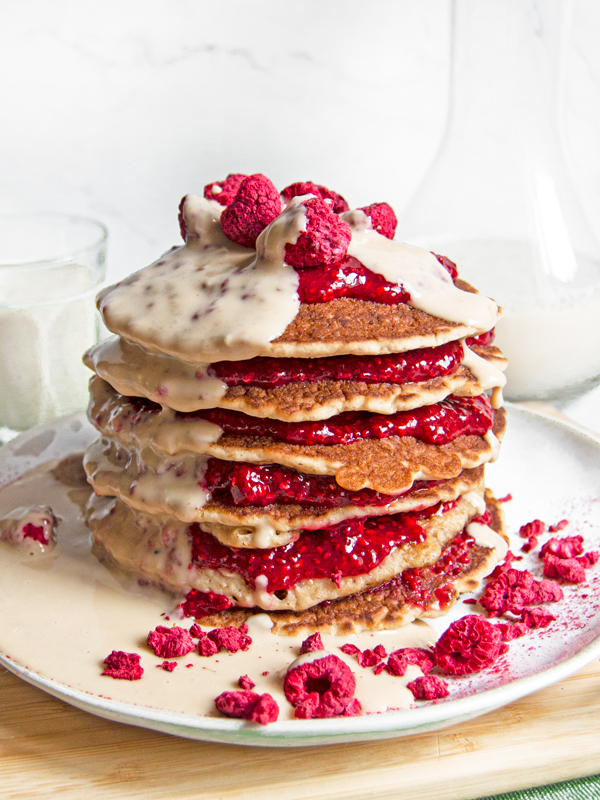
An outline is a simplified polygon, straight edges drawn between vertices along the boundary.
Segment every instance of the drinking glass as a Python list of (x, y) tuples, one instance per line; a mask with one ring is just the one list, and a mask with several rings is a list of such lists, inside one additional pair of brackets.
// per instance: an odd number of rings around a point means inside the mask
[(104, 280), (107, 237), (107, 228), (101, 223), (89, 218), (53, 213), (0, 215), (0, 443), (8, 441), (19, 432), (57, 416), (83, 408), (86, 404), (89, 373), (81, 361), (82, 352), (98, 340), (99, 322), (94, 302), (99, 283)]

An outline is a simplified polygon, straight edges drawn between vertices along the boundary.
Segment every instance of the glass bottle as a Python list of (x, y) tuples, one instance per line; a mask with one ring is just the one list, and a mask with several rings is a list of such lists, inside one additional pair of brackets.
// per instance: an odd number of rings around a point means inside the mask
[(408, 242), (423, 245), (456, 261), (461, 276), (504, 307), (504, 318), (498, 323), (496, 342), (509, 358), (507, 393), (509, 399), (562, 399), (581, 392), (600, 380), (600, 243), (584, 212), (568, 172), (561, 141), (562, 86), (571, 7), (567, 0), (452, 0), (451, 101), (444, 138), (431, 167), (400, 220), (399, 236)]

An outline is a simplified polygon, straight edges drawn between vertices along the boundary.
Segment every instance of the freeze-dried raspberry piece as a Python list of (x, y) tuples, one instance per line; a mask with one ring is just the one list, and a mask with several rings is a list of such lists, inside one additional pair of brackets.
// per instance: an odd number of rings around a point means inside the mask
[(214, 629), (208, 632), (207, 637), (216, 644), (219, 649), (224, 649), (230, 652), (234, 653), (240, 650), (244, 651), (248, 649), (252, 641), (251, 637), (243, 633), (238, 629), (232, 626)]
[(248, 626), (249, 625), (245, 622), (241, 624), (239, 628), (240, 633), (245, 634), (247, 634), (249, 629)]
[(507, 612), (518, 614), (522, 611), (525, 605), (537, 602), (537, 583), (531, 573), (525, 570), (509, 569), (488, 583), (484, 592), (479, 602), (490, 614), (498, 616)]
[(349, 225), (330, 209), (324, 201), (316, 198), (312, 198), (305, 201), (302, 205), (305, 209), (306, 215), (306, 230), (301, 232), (295, 244), (285, 244), (285, 260), (287, 264), (297, 267), (311, 267), (326, 266), (345, 258), (351, 238), (351, 230)]
[(226, 207), (221, 216), (221, 225), (224, 233), (231, 240), (245, 247), (253, 248), (260, 233), (280, 214), (282, 209), (280, 196), (276, 188), (266, 176), (259, 174), (255, 174), (244, 179), (240, 185), (235, 197)]
[(156, 665), (157, 667), (162, 669), (165, 671), (172, 672), (175, 668), (177, 666), (177, 662), (175, 661), (169, 661), (165, 660), (160, 664)]
[(562, 530), (568, 526), (569, 522), (567, 519), (563, 519), (554, 525), (549, 526), (548, 531), (551, 532), (557, 532), (561, 530)]
[(562, 559), (549, 553), (544, 556), (544, 575), (548, 578), (562, 578), (574, 583), (581, 583), (586, 580), (585, 569), (576, 559)]
[(543, 544), (540, 553), (541, 559), (548, 553), (563, 559), (570, 559), (580, 555), (584, 552), (583, 538), (580, 534), (576, 536), (559, 538), (553, 537)]
[(535, 549), (538, 545), (538, 538), (532, 535), (528, 537), (527, 541), (525, 542), (521, 548), (522, 551), (528, 553)]
[(504, 560), (501, 564), (497, 565), (490, 575), (489, 574), (489, 579), (494, 579), (498, 577), (512, 568), (512, 562), (522, 560), (522, 557), (517, 556), (511, 552), (509, 549)]
[(373, 670), (374, 674), (377, 675), (381, 674), (386, 668), (387, 665), (382, 661), (376, 665), (375, 666)]
[(203, 592), (193, 589), (186, 595), (185, 601), (180, 606), (185, 617), (199, 618), (212, 615), (227, 609), (232, 605), (232, 601), (223, 595), (212, 592)]
[(225, 206), (229, 204), (235, 197), (241, 184), (248, 176), (241, 174), (229, 174), (224, 181), (218, 181), (207, 184), (204, 188), (204, 197), (209, 200), (216, 200), (220, 205)]
[(596, 551), (589, 551), (578, 557), (576, 559), (586, 570), (600, 561), (600, 553)]
[(383, 657), (376, 654), (374, 650), (369, 649), (365, 649), (362, 653), (358, 654), (357, 659), (359, 665), (364, 668), (372, 667), (376, 665), (381, 661)]
[(504, 642), (509, 642), (516, 638), (520, 638), (528, 632), (528, 626), (520, 622), (513, 624), (497, 623), (495, 626), (500, 632)]
[(536, 519), (531, 522), (522, 525), (519, 530), (519, 535), (523, 538), (528, 538), (531, 536), (539, 537), (545, 532), (546, 526), (544, 522), (538, 519)]
[(385, 666), (387, 672), (393, 676), (403, 676), (405, 675), (408, 664), (407, 658), (402, 655), (397, 655), (402, 651), (398, 651), (398, 653), (391, 653)]
[(140, 664), (140, 655), (121, 651), (112, 651), (111, 654), (104, 659), (105, 668), (102, 673), (115, 679), (131, 680), (140, 680), (143, 674), (143, 669)]
[(157, 656), (168, 659), (181, 657), (194, 650), (195, 644), (192, 639), (188, 630), (177, 626), (170, 628), (159, 626), (154, 630), (149, 633), (147, 639), (147, 644)]
[(501, 633), (497, 628), (480, 615), (469, 615), (452, 623), (439, 639), (434, 648), (434, 654), (437, 665), (449, 673), (459, 675), (477, 672), (490, 666), (503, 653), (503, 645)]
[(202, 631), (202, 634), (199, 638), (197, 649), (198, 654), (203, 657), (209, 657), (214, 655), (219, 652), (219, 648), (215, 642), (208, 638), (208, 635)]
[(300, 655), (310, 652), (323, 650), (325, 649), (319, 632), (316, 632), (305, 639), (302, 643), (300, 649)]
[(348, 643), (341, 646), (339, 649), (347, 655), (351, 656), (359, 654), (361, 652), (359, 648), (355, 645), (350, 643)]
[(458, 272), (456, 264), (447, 257), (446, 256), (442, 256), (432, 252), (432, 253), (438, 261), (450, 274), (454, 281), (458, 276)]
[(430, 675), (419, 677), (407, 684), (407, 688), (412, 692), (415, 700), (432, 700), (449, 696), (449, 691), (447, 682), (440, 678), (435, 676)]
[(398, 220), (391, 206), (385, 202), (380, 203), (375, 203), (358, 209), (367, 215), (371, 221), (372, 228), (380, 234), (389, 239), (393, 239), (395, 234)]
[(340, 214), (349, 210), (348, 204), (342, 196), (335, 192), (312, 182), (295, 182), (282, 190), (281, 195), (287, 203), (294, 197), (308, 194), (312, 194), (326, 202), (335, 213)]
[(501, 498), (497, 498), (497, 502), (499, 503), (503, 503), (512, 501), (512, 496), (509, 492), (508, 494), (504, 496)]
[(384, 646), (382, 644), (378, 644), (374, 649), (373, 647), (373, 652), (379, 657), (383, 659), (387, 657), (387, 653)]
[(225, 691), (215, 699), (215, 704), (218, 710), (225, 716), (244, 719), (264, 725), (277, 720), (279, 712), (278, 705), (270, 694), (266, 693), (262, 695), (246, 690), (238, 691)]
[(360, 715), (362, 709), (360, 701), (356, 698), (353, 698), (348, 704), (344, 710), (343, 715), (345, 717), (352, 717)]
[(562, 589), (559, 584), (552, 580), (542, 579), (541, 581), (537, 582), (535, 603), (556, 602), (563, 599), (564, 595)]
[(543, 608), (537, 607), (539, 608), (525, 609), (521, 615), (521, 622), (528, 628), (534, 628), (534, 629), (547, 627), (552, 621), (556, 620), (556, 617)]
[(284, 683), (284, 691), (287, 699), (296, 708), (295, 715), (298, 719), (315, 717), (324, 718), (342, 715), (354, 697), (356, 681), (353, 673), (347, 665), (335, 655), (329, 654), (311, 662), (291, 667), (287, 672)]
[(201, 626), (196, 623), (194, 623), (189, 630), (190, 635), (195, 638), (202, 638), (207, 634), (202, 630)]
[(392, 674), (404, 675), (406, 668), (405, 666), (403, 672), (391, 672), (389, 668), (390, 660), (392, 658), (405, 661), (406, 665), (410, 664), (418, 666), (425, 675), (429, 674), (431, 670), (435, 665), (435, 660), (432, 652), (420, 648), (401, 648), (390, 654), (390, 659), (388, 659), (388, 671)]
[(242, 675), (238, 680), (238, 684), (241, 689), (249, 691), (253, 689), (256, 685), (254, 681), (247, 675)]

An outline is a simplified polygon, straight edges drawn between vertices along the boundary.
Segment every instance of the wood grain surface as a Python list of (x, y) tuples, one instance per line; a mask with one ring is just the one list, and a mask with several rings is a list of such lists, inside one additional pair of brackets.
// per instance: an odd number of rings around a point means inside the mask
[(27, 684), (4, 670), (0, 671), (0, 798), (85, 798), (89, 800), (116, 798), (225, 800), (229, 798), (295, 800), (302, 798), (342, 799), (464, 800), (600, 772), (600, 662), (596, 661), (571, 678), (478, 719), (440, 731), (380, 742), (348, 744), (318, 748), (250, 748), (195, 742), (103, 720), (76, 709)]

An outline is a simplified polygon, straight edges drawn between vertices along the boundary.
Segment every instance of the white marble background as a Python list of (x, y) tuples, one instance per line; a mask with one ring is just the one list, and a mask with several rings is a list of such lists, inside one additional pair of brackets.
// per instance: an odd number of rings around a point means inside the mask
[[(295, 180), (316, 180), (344, 194), (353, 206), (386, 199), (400, 212), (421, 179), (442, 136), (448, 88), (449, 0), (138, 0), (19, 0), (0, 1), (0, 107), (2, 111), (0, 161), (0, 211), (51, 210), (90, 215), (106, 222), (110, 231), (108, 274), (111, 281), (145, 265), (178, 240), (176, 209), (181, 196), (231, 172), (265, 172), (280, 187)], [(596, 0), (575, 0), (566, 85), (566, 127), (572, 163), (586, 202), (600, 221), (600, 3)]]

